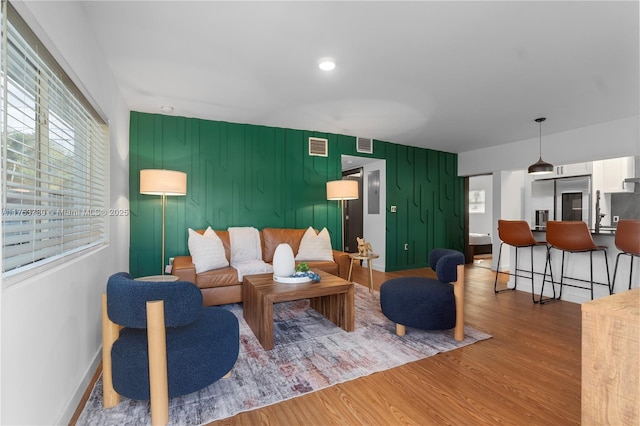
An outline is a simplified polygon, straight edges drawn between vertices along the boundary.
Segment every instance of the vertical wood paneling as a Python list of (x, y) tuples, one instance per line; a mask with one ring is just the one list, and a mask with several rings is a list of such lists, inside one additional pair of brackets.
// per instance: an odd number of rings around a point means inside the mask
[[(167, 207), (166, 258), (188, 253), (187, 227), (225, 229), (230, 226), (329, 228), (334, 248), (341, 245), (340, 202), (326, 200), (325, 182), (341, 178), (341, 155), (366, 155), (355, 152), (355, 137), (306, 131), (212, 121), (132, 112), (130, 134), (130, 174), (131, 222), (130, 265), (133, 276), (157, 274), (160, 270), (161, 220), (160, 197), (140, 195), (138, 177), (141, 168), (164, 168), (185, 171), (188, 176), (188, 193), (186, 197), (170, 197)], [(405, 146), (375, 140), (373, 158), (387, 160), (387, 181), (386, 270), (391, 271), (428, 265), (428, 254), (434, 247), (463, 248), (463, 179), (457, 177), (457, 155)], [(329, 142), (329, 158), (308, 156), (308, 136), (327, 138)], [(398, 205), (398, 213), (390, 213), (389, 205)], [(404, 251), (405, 242), (409, 244), (410, 250)]]

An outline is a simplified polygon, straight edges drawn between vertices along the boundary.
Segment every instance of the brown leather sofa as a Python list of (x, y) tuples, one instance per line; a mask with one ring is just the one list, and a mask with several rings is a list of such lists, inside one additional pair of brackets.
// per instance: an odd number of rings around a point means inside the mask
[[(203, 301), (205, 305), (218, 305), (230, 303), (237, 303), (242, 301), (242, 283), (238, 281), (238, 272), (230, 266), (196, 274), (195, 267), (192, 262), (191, 256), (175, 256), (173, 264), (172, 274), (178, 276), (181, 281), (189, 281), (194, 283), (200, 288), (203, 295)], [(260, 233), (263, 261), (272, 263), (275, 250), (279, 244), (286, 243), (290, 245), (295, 256), (298, 252), (299, 246), (306, 229), (272, 228), (264, 228)], [(318, 269), (332, 274), (347, 279), (350, 265), (350, 259), (349, 254), (341, 251), (333, 250), (334, 261), (305, 261), (309, 266), (311, 270)], [(214, 230), (223, 243), (227, 260), (230, 260), (230, 239), (229, 232), (225, 230)], [(205, 230), (197, 230), (202, 234)]]

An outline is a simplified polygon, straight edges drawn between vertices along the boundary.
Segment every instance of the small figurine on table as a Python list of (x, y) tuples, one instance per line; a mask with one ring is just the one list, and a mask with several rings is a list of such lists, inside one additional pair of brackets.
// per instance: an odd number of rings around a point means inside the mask
[(361, 256), (367, 256), (371, 253), (373, 253), (372, 247), (370, 243), (366, 242), (364, 238), (356, 237), (358, 244), (358, 254)]

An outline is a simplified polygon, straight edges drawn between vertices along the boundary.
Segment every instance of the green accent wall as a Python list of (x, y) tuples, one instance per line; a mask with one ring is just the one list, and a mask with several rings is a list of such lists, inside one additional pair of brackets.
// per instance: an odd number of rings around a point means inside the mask
[[(132, 112), (130, 123), (130, 205), (131, 212), (130, 271), (134, 277), (159, 274), (161, 270), (161, 231), (162, 215), (160, 196), (139, 195), (139, 169), (162, 168), (187, 172), (187, 196), (167, 197), (165, 248), (166, 263), (169, 257), (188, 254), (187, 228), (200, 229), (210, 226), (214, 229), (225, 229), (231, 226), (281, 227), (329, 229), (333, 247), (340, 247), (341, 223), (339, 202), (326, 200), (325, 183), (330, 180), (341, 179), (341, 154), (364, 156), (387, 160), (386, 271), (393, 271), (428, 266), (428, 254), (435, 246), (464, 250), (464, 207), (463, 178), (457, 177), (457, 154), (405, 146), (376, 140), (373, 155), (357, 153), (353, 136), (170, 116)], [(308, 156), (308, 140), (310, 136), (328, 139), (328, 157)], [(390, 213), (390, 205), (398, 205), (398, 213)], [(410, 251), (404, 251), (404, 242), (409, 242)]]

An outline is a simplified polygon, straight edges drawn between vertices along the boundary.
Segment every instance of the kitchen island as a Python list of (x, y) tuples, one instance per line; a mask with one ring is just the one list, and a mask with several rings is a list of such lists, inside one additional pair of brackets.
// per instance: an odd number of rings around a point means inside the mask
[[(562, 292), (562, 300), (578, 303), (582, 303), (591, 300), (589, 287), (590, 269), (589, 253), (565, 253), (565, 275), (587, 281), (577, 281), (565, 278), (565, 283), (581, 286), (586, 288), (578, 288), (565, 285)], [(615, 229), (602, 229), (597, 233), (592, 230), (592, 237), (596, 245), (607, 246), (607, 259), (609, 266), (609, 274), (612, 284), (616, 257), (620, 252), (615, 245)], [(535, 248), (533, 255), (534, 270), (535, 272), (533, 288), (537, 300), (540, 295), (547, 253), (544, 248)], [(621, 255), (614, 288), (614, 293), (620, 293), (628, 289), (631, 257)], [(603, 252), (593, 252), (593, 266), (594, 282), (607, 283), (607, 274)], [(559, 293), (562, 252), (551, 248), (551, 265), (553, 270), (556, 290), (556, 297)], [(518, 257), (519, 269), (530, 269), (531, 259), (527, 249), (520, 251)], [(640, 284), (640, 267), (638, 260), (634, 259), (635, 264), (633, 269), (632, 288), (638, 288)], [(609, 295), (608, 286), (594, 284), (594, 300)], [(534, 238), (540, 241), (547, 239), (544, 227), (537, 227), (532, 230)], [(547, 278), (544, 288), (544, 297), (553, 297), (553, 292), (548, 271)], [(531, 292), (531, 283), (524, 279), (519, 279), (518, 290)], [(509, 246), (509, 260), (515, 263), (515, 248)], [(515, 273), (515, 264), (510, 264), (508, 268), (511, 274)], [(510, 275), (509, 280), (509, 287), (513, 287), (514, 276)]]

